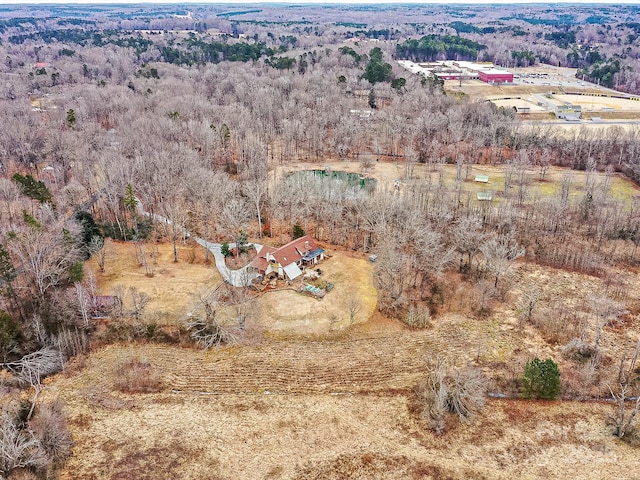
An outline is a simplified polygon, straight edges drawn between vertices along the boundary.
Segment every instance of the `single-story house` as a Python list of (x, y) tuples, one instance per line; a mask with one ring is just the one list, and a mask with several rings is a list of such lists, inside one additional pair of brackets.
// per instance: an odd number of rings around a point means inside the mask
[(264, 246), (252, 263), (255, 270), (261, 275), (266, 276), (274, 272), (278, 277), (293, 280), (301, 275), (303, 269), (309, 266), (317, 265), (320, 261), (324, 260), (325, 251), (317, 245), (311, 237), (307, 236), (303, 236), (279, 248)]

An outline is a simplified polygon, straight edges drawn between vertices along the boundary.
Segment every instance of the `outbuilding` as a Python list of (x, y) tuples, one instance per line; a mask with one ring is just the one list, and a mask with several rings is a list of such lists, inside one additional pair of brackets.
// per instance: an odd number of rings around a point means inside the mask
[(482, 70), (478, 72), (480, 80), (487, 83), (513, 83), (513, 74), (505, 70), (490, 69), (488, 70)]

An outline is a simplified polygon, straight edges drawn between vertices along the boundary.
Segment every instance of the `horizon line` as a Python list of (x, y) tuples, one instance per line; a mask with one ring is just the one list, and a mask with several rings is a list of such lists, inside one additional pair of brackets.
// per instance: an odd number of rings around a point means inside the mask
[(78, 5), (101, 5), (105, 6), (114, 5), (174, 5), (178, 6), (191, 5), (235, 5), (242, 7), (249, 5), (297, 5), (316, 6), (335, 5), (340, 6), (359, 5), (380, 5), (399, 6), (422, 5), (445, 5), (450, 4), (476, 6), (481, 5), (501, 5), (508, 4), (516, 6), (537, 5), (594, 5), (621, 6), (638, 5), (637, 0), (620, 1), (616, 0), (603, 0), (599, 1), (589, 0), (419, 0), (405, 1), (383, 0), (336, 0), (325, 2), (314, 0), (283, 1), (263, 0), (252, 0), (248, 2), (239, 2), (235, 0), (192, 1), (180, 2), (173, 0), (75, 0), (71, 1), (61, 0), (30, 0), (26, 2), (6, 1), (0, 0), (0, 5), (12, 7), (45, 6)]

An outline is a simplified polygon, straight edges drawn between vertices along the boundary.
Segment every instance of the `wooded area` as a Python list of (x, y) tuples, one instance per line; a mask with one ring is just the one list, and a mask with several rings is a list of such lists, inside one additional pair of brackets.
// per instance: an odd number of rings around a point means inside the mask
[[(366, 258), (373, 254), (378, 316), (412, 329), (430, 328), (438, 317), (454, 313), (487, 323), (495, 312), (510, 308), (518, 322), (516, 335), (542, 342), (539, 351), (555, 355), (564, 382), (550, 398), (615, 399), (615, 434), (640, 444), (634, 417), (640, 405), (624, 401), (638, 394), (637, 354), (639, 298), (633, 282), (640, 262), (640, 122), (599, 129), (583, 126), (566, 135), (547, 122), (525, 122), (512, 110), (447, 92), (440, 80), (403, 71), (394, 60), (429, 61), (447, 59), (489, 61), (505, 67), (544, 64), (577, 68), (576, 76), (623, 92), (640, 93), (637, 6), (446, 7), (433, 5), (361, 8), (264, 6), (251, 10), (219, 5), (159, 6), (9, 7), (0, 11), (0, 277), (0, 355), (9, 376), (6, 390), (29, 387), (32, 395), (28, 409), (11, 402), (4, 412), (0, 444), (10, 438), (21, 450), (0, 462), (0, 474), (7, 476), (14, 470), (50, 471), (68, 457), (71, 446), (58, 405), (37, 403), (43, 378), (59, 371), (70, 358), (90, 352), (91, 346), (135, 340), (216, 347), (241, 341), (247, 325), (270, 314), (257, 307), (252, 287), (222, 289), (202, 302), (205, 313), (175, 325), (141, 320), (150, 297), (135, 288), (100, 293), (99, 275), (108, 272), (114, 242), (134, 242), (138, 266), (153, 278), (159, 243), (171, 243), (174, 263), (189, 263), (184, 247), (196, 237), (216, 243), (259, 243), (279, 246), (306, 233), (322, 244)], [(481, 410), (488, 386), (480, 368), (509, 396), (521, 395), (522, 371), (514, 376), (506, 359), (495, 364), (453, 365), (439, 357), (416, 392), (424, 417), (441, 434), (452, 411), (463, 421)], [(598, 279), (598, 288), (565, 302), (551, 291), (520, 281), (516, 265), (525, 264)], [(294, 166), (313, 164), (313, 170), (331, 172), (338, 162), (348, 162), (357, 182), (330, 175), (293, 175)], [(50, 442), (27, 433), (30, 421), (49, 416), (62, 434)], [(490, 167), (489, 196), (469, 191), (477, 167)], [(150, 386), (123, 385), (121, 392), (158, 391), (162, 383), (152, 374)], [(352, 300), (345, 312), (352, 327), (362, 305)], [(141, 360), (127, 364), (139, 378), (152, 368)], [(398, 178), (380, 176), (381, 165), (393, 166)], [(103, 315), (114, 320), (109, 328), (96, 319)], [(95, 262), (100, 273), (89, 271), (84, 262)], [(477, 394), (467, 402), (464, 388)]]

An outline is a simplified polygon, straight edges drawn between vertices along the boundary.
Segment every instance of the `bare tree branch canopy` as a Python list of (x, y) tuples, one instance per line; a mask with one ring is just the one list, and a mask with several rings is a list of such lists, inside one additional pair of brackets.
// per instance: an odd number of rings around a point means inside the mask
[(612, 398), (616, 406), (615, 413), (609, 418), (615, 429), (614, 434), (620, 438), (627, 436), (636, 436), (635, 443), (640, 442), (640, 436), (637, 415), (640, 410), (640, 380), (637, 374), (636, 368), (640, 352), (640, 343), (639, 341), (628, 363), (624, 355), (621, 360), (616, 384), (608, 384), (608, 388)]
[(19, 428), (17, 420), (10, 412), (3, 411), (0, 420), (0, 472), (5, 479), (14, 470), (27, 467), (40, 468), (46, 466), (47, 462), (46, 453), (42, 447), (40, 441), (30, 432)]
[(228, 345), (236, 342), (236, 336), (231, 333), (229, 329), (220, 324), (216, 318), (216, 312), (211, 305), (205, 305), (206, 313), (206, 317), (197, 317), (188, 322), (186, 327), (190, 332), (191, 337), (202, 349), (207, 350), (214, 347), (219, 347), (223, 345)]
[(61, 352), (51, 347), (45, 347), (37, 351), (24, 356), (18, 361), (7, 363), (3, 366), (12, 371), (23, 384), (32, 386), (39, 385), (44, 378), (62, 370), (64, 364), (64, 360)]
[(516, 259), (524, 255), (524, 248), (520, 247), (515, 239), (510, 235), (504, 235), (497, 238), (492, 238), (482, 245), (481, 250), (485, 257), (487, 262), (487, 269), (495, 279), (494, 285), (497, 289), (499, 278), (508, 271)]
[(51, 288), (55, 287), (68, 277), (70, 267), (80, 259), (80, 250), (74, 242), (72, 231), (64, 228), (58, 220), (46, 226), (38, 227), (28, 227), (16, 235), (9, 243), (9, 247), (18, 260), (28, 278), (35, 295), (42, 299)]
[(450, 414), (454, 414), (462, 421), (466, 421), (481, 411), (484, 406), (488, 383), (486, 378), (480, 369), (473, 367), (454, 368), (448, 361), (440, 356), (434, 364), (428, 367), (425, 381), (417, 386), (416, 392), (418, 396), (418, 400), (423, 409), (422, 414), (436, 433), (441, 435), (447, 427), (447, 418)]

